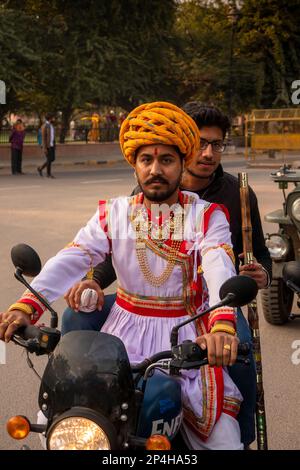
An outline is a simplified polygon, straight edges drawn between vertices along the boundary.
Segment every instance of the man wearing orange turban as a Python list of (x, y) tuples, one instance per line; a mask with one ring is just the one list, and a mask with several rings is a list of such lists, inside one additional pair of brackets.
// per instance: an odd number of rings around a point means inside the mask
[(184, 158), (186, 165), (190, 163), (196, 153), (199, 149), (199, 144), (200, 134), (197, 126), (193, 119), (188, 116), (183, 110), (172, 104), (165, 102), (155, 102), (142, 105), (136, 108), (127, 116), (122, 125), (120, 131), (120, 144), (124, 156), (130, 164), (134, 166), (136, 159), (136, 150), (142, 146), (157, 144), (170, 145), (176, 147), (180, 153)]
[[(207, 203), (194, 194), (178, 190), (184, 163), (188, 165), (198, 148), (200, 139), (196, 123), (181, 109), (169, 103), (156, 102), (140, 106), (131, 112), (123, 123), (120, 132), (120, 144), (125, 158), (134, 167), (142, 192), (132, 197), (121, 197), (107, 201), (100, 201), (97, 212), (68, 245), (49, 261), (32, 283), (32, 287), (51, 303), (66, 292), (89, 271), (111, 254), (118, 281), (117, 298), (101, 331), (119, 337), (124, 343), (131, 363), (139, 362), (159, 352), (170, 348), (170, 335), (172, 328), (219, 301), (220, 285), (235, 274), (229, 225), (224, 210), (216, 204)], [(184, 371), (178, 379), (181, 386), (184, 437), (192, 449), (242, 449), (239, 426), (235, 418), (242, 398), (240, 392), (230, 378), (225, 367), (234, 363), (237, 355), (236, 314), (233, 308), (223, 306), (201, 317), (196, 323), (188, 323), (180, 329), (180, 342), (187, 340), (197, 341), (201, 348), (207, 348), (209, 365), (200, 370)], [(26, 291), (20, 300), (0, 316), (0, 338), (8, 341), (18, 326), (37, 321), (46, 308)], [(79, 299), (76, 297), (74, 307), (79, 309)], [(99, 308), (103, 299), (98, 299)]]

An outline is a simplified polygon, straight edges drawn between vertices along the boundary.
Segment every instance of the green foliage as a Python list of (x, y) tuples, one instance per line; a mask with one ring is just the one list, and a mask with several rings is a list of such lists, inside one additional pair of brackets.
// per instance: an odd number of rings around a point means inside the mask
[(4, 81), (6, 85), (7, 99), (7, 104), (0, 107), (0, 124), (4, 115), (9, 111), (16, 111), (20, 106), (18, 96), (22, 91), (32, 89), (30, 69), (36, 60), (34, 52), (28, 44), (28, 28), (24, 25), (29, 24), (30, 20), (21, 10), (18, 14), (13, 10), (4, 8), (3, 1), (0, 6), (0, 79)]
[(239, 16), (241, 12), (237, 11), (236, 17), (231, 11), (228, 2), (224, 3), (220, 1), (211, 3), (197, 0), (180, 3), (178, 10), (178, 18), (176, 24), (176, 30), (181, 40), (182, 47), (176, 58), (178, 72), (184, 78), (180, 81), (179, 94), (181, 102), (192, 99), (216, 105), (231, 113), (231, 107), (236, 114), (258, 105), (259, 90), (261, 85), (261, 68), (254, 58), (242, 52), (240, 48), (239, 23)]
[(300, 4), (299, 0), (291, 0), (287, 2), (283, 0), (245, 0), (241, 11), (242, 15), (239, 23), (240, 27), (240, 36), (242, 53), (248, 56), (252, 56), (262, 66), (263, 84), (259, 101), (262, 106), (271, 106), (290, 105), (289, 94), (290, 86), (292, 81), (300, 78), (300, 36), (299, 32), (300, 10)]
[[(162, 96), (168, 94), (166, 89), (168, 66), (167, 58), (169, 53), (168, 45), (170, 29), (172, 28), (175, 5), (174, 0), (153, 0), (149, 1), (135, 0), (97, 0), (81, 1), (73, 0), (55, 1), (25, 0), (22, 4), (23, 9), (30, 19), (29, 24), (32, 45), (37, 59), (31, 70), (31, 80), (34, 85), (34, 93), (29, 89), (21, 92), (21, 101), (23, 106), (32, 105), (34, 110), (48, 105), (48, 109), (62, 111), (63, 130), (67, 126), (74, 110), (85, 107), (87, 103), (114, 105), (120, 105), (127, 109), (146, 99), (153, 99), (160, 92)], [(15, 9), (20, 8), (20, 2), (11, 0), (5, 5)]]
[(8, 106), (2, 106), (0, 112), (15, 110), (35, 111), (39, 115), (47, 111), (60, 111), (62, 115), (62, 138), (74, 111), (102, 106), (120, 106), (128, 110), (142, 102), (154, 100), (169, 100), (181, 104), (192, 99), (217, 105), (231, 114), (247, 111), (254, 107), (280, 105), (287, 101), (291, 82), (300, 78), (300, 36), (298, 30), (300, 15), (300, 0), (239, 0), (213, 0), (49, 0), (0, 0), (0, 79), (6, 81), (8, 88)]

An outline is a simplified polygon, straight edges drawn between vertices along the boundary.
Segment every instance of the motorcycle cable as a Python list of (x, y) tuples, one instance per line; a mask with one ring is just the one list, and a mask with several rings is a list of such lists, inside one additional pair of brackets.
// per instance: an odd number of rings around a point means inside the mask
[(29, 367), (35, 374), (42, 383), (42, 378), (35, 369), (34, 366), (33, 362), (31, 360), (29, 355), (29, 351), (26, 351), (26, 353), (27, 359), (26, 357), (27, 363)]

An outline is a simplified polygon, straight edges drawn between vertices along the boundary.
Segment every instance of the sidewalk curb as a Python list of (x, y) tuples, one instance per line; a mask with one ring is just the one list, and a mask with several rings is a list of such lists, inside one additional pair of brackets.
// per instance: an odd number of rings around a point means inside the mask
[[(246, 166), (247, 168), (266, 169), (278, 169), (282, 167), (284, 163), (283, 162), (271, 163), (265, 163), (261, 162), (263, 163), (256, 163), (250, 164), (252, 163), (247, 163)], [(293, 166), (292, 164), (292, 168), (296, 169), (300, 167), (298, 166)]]
[(59, 166), (80, 166), (85, 165), (89, 166), (100, 165), (113, 166), (120, 163), (124, 163), (125, 161), (124, 159), (121, 159), (117, 160), (87, 160), (83, 161), (67, 162), (59, 162), (54, 165)]
[[(69, 161), (55, 162), (53, 164), (54, 167), (62, 167), (83, 166), (95, 166), (100, 165), (103, 167), (108, 166), (114, 166), (114, 165), (126, 163), (125, 159), (120, 159), (116, 160), (95, 160), (73, 161), (67, 162)], [(35, 168), (37, 165), (37, 163), (23, 161), (23, 168)], [(3, 166), (0, 163), (0, 170), (10, 169), (10, 161), (7, 165)]]

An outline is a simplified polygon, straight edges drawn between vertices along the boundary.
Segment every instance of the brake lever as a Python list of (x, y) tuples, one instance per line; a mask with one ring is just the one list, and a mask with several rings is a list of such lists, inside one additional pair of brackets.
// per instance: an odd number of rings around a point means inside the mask
[(171, 375), (177, 375), (180, 369), (188, 370), (193, 369), (198, 369), (203, 366), (208, 364), (208, 360), (206, 357), (205, 359), (196, 361), (188, 361), (177, 359), (172, 359), (170, 362), (170, 367)]
[(38, 340), (36, 339), (31, 339), (25, 340), (19, 337), (15, 336), (11, 338), (11, 341), (20, 346), (24, 348), (30, 353), (35, 353), (37, 356), (47, 354), (49, 353), (43, 348), (41, 346)]
[[(194, 369), (198, 369), (203, 366), (208, 364), (208, 360), (206, 355), (207, 351), (200, 348), (198, 344), (193, 342), (189, 340), (187, 340), (182, 343), (173, 347), (172, 350), (172, 358), (170, 362), (170, 372), (174, 375), (178, 375), (180, 369), (186, 369), (184, 370)], [(243, 357), (249, 354), (249, 343), (239, 345), (240, 353), (237, 357), (235, 362), (244, 364), (245, 365), (249, 365), (250, 361), (248, 357)]]
[[(175, 359), (170, 361), (170, 369), (175, 371), (175, 370), (179, 371), (179, 369), (189, 370), (192, 369), (198, 369), (203, 366), (208, 365), (208, 360), (206, 357), (205, 359), (191, 362), (192, 361), (187, 361)], [(240, 363), (244, 365), (249, 366), (250, 364), (250, 359), (241, 357), (242, 356), (238, 356), (235, 362), (236, 363)]]

